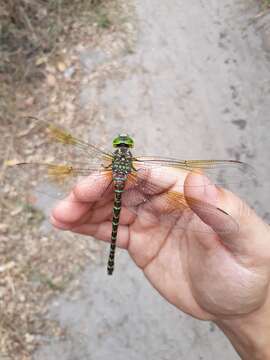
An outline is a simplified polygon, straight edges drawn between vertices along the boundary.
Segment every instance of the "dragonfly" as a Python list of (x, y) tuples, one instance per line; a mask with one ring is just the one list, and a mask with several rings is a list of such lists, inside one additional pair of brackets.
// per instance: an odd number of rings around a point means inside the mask
[[(215, 183), (222, 183), (222, 178), (234, 182), (242, 180), (249, 171), (249, 167), (246, 163), (236, 160), (182, 160), (164, 157), (146, 156), (133, 156), (134, 142), (132, 137), (127, 134), (121, 134), (115, 137), (112, 142), (113, 151), (106, 151), (100, 147), (76, 137), (72, 133), (59, 126), (44, 120), (29, 116), (15, 124), (18, 141), (13, 142), (23, 160), (15, 163), (11, 168), (25, 171), (28, 185), (35, 186), (37, 191), (49, 191), (43, 185), (52, 182), (65, 191), (54, 192), (53, 197), (60, 198), (79, 180), (84, 176), (87, 180), (90, 176), (104, 185), (101, 196), (104, 200), (107, 197), (112, 199), (111, 224), (112, 222), (110, 248), (107, 266), (107, 274), (112, 275), (114, 271), (116, 244), (121, 211), (124, 207), (137, 214), (142, 208), (145, 216), (149, 216), (153, 222), (189, 231), (214, 231), (218, 233), (237, 231), (238, 225), (234, 219), (225, 211), (212, 204), (191, 197), (187, 198), (184, 194), (183, 181), (190, 172), (194, 175), (204, 173), (209, 176), (214, 175), (219, 177)], [(202, 222), (196, 214), (196, 210), (215, 216), (221, 225), (213, 229)], [(181, 179), (178, 185), (172, 188), (166, 183), (168, 176), (174, 176), (177, 180)], [(40, 190), (38, 183), (43, 183)], [(94, 186), (92, 181), (90, 186)]]

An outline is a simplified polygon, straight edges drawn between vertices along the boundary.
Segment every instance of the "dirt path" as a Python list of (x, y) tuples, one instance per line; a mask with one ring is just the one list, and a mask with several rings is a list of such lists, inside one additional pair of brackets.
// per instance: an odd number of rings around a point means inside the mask
[[(80, 93), (80, 104), (84, 115), (93, 114), (95, 108), (101, 109), (95, 124), (88, 129), (91, 140), (101, 138), (104, 143), (109, 142), (116, 133), (126, 131), (135, 137), (137, 152), (184, 158), (238, 158), (255, 166), (258, 173), (258, 183), (247, 183), (240, 191), (261, 214), (269, 218), (269, 202), (270, 198), (267, 179), (270, 172), (268, 157), (270, 151), (269, 132), (270, 65), (262, 40), (260, 25), (252, 21), (258, 10), (253, 1), (232, 1), (215, 2), (192, 0), (188, 2), (147, 0), (136, 0), (136, 9), (138, 20), (138, 38), (135, 48), (121, 56), (106, 58), (103, 52), (90, 51), (81, 53), (81, 63), (85, 70), (85, 82), (82, 78)], [(237, 359), (227, 340), (210, 323), (201, 323), (182, 314), (157, 296), (156, 292), (147, 284), (139, 270), (129, 260), (127, 254), (119, 251), (116, 273), (112, 279), (107, 277), (103, 266), (89, 266), (80, 278), (80, 289), (72, 296), (65, 294), (51, 304), (50, 316), (60, 321), (67, 333), (66, 340), (42, 346), (35, 356), (35, 360), (56, 359), (105, 360), (109, 358), (134, 360), (145, 359), (169, 360), (174, 359)], [(111, 67), (113, 76), (96, 79), (90, 74), (94, 66)]]

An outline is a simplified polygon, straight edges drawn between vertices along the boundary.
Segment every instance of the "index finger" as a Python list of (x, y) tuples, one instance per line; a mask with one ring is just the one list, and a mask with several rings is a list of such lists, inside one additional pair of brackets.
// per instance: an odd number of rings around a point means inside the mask
[(109, 195), (112, 195), (112, 174), (111, 170), (106, 172), (93, 174), (79, 182), (74, 186), (73, 191), (76, 198), (79, 202), (83, 202), (92, 203), (97, 201), (106, 196), (108, 200)]
[(97, 202), (102, 200), (104, 202), (110, 201), (110, 192), (104, 196), (104, 193), (109, 189), (111, 181), (108, 176), (100, 176), (100, 174), (96, 174), (88, 177), (84, 179), (74, 186), (70, 194), (63, 200), (58, 203), (55, 207), (52, 212), (52, 223), (63, 223), (69, 226), (76, 223), (84, 217), (91, 209)]

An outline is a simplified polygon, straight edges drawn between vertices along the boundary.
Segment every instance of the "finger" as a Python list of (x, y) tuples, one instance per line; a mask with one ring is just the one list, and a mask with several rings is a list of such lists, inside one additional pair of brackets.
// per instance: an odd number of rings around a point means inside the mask
[[(73, 230), (74, 228), (84, 224), (96, 224), (104, 222), (108, 220), (112, 221), (113, 213), (113, 203), (112, 201), (102, 206), (96, 206), (90, 207), (86, 213), (79, 212), (80, 208), (86, 206), (87, 203), (79, 203), (79, 209), (76, 216), (81, 215), (78, 219), (74, 214), (70, 214), (69, 204), (74, 208), (74, 203), (68, 204), (66, 200), (65, 202), (58, 207), (55, 211), (59, 211), (61, 214), (56, 216), (52, 215), (51, 218), (51, 224), (55, 227), (62, 230)], [(120, 214), (119, 223), (123, 225), (131, 225), (135, 220), (137, 216), (135, 213), (124, 207), (122, 207)], [(68, 211), (69, 220), (76, 220), (66, 222), (61, 219), (66, 220), (65, 215), (65, 211)]]
[[(263, 254), (265, 248), (268, 248), (267, 244), (269, 236), (269, 230), (265, 223), (239, 198), (231, 192), (221, 188), (209, 184), (209, 179), (202, 175), (193, 175), (191, 172), (186, 179), (184, 186), (185, 196), (189, 205), (192, 209), (203, 221), (214, 229), (219, 228), (233, 221), (238, 225), (231, 231), (225, 231), (218, 234), (221, 242), (228, 249), (235, 254), (240, 255), (250, 255)], [(215, 212), (204, 212), (202, 207), (194, 207), (192, 202), (189, 201), (189, 198), (194, 198), (212, 205), (218, 210)], [(212, 238), (206, 234), (200, 234), (198, 237), (200, 241), (204, 242), (207, 246), (216, 245)]]
[(94, 174), (84, 179), (77, 184), (75, 186), (73, 190), (75, 196), (79, 201), (84, 202), (95, 202), (99, 201), (105, 197), (106, 202), (110, 197), (110, 201), (113, 196), (112, 187), (112, 181), (111, 172), (103, 175), (99, 174)]
[[(107, 215), (108, 207), (102, 209), (102, 206), (110, 203), (113, 198), (112, 183), (111, 176), (106, 174), (102, 175), (98, 174), (97, 175), (93, 174), (80, 182), (74, 187), (71, 194), (64, 200), (58, 203), (56, 207), (53, 210), (51, 220), (54, 226), (64, 229), (68, 229), (71, 228), (71, 224), (76, 224), (84, 222), (84, 219), (89, 218), (88, 214), (91, 210), (94, 204), (101, 207), (101, 211), (95, 213), (97, 217), (102, 210), (103, 209)], [(147, 172), (151, 179), (151, 182), (156, 183), (161, 182), (165, 190), (176, 182), (176, 174), (174, 173), (169, 175), (168, 172), (162, 173), (162, 182), (157, 176), (161, 174), (159, 168)], [(134, 218), (127, 211), (122, 215), (123, 219), (128, 218), (125, 222), (128, 223), (132, 222)], [(97, 218), (95, 222), (100, 222)], [(100, 220), (105, 220), (104, 217)]]
[(70, 223), (66, 223), (59, 221), (53, 216), (51, 214), (50, 221), (51, 225), (52, 225), (56, 228), (62, 230), (71, 230), (72, 225)]
[[(105, 190), (109, 187), (110, 183), (109, 177), (105, 175), (101, 176), (91, 175), (77, 184), (76, 184), (67, 198), (60, 202), (56, 205), (52, 212), (52, 222), (65, 223), (67, 224), (76, 223), (82, 219), (89, 211), (97, 201), (101, 200)], [(107, 197), (104, 197), (103, 204), (111, 200)]]
[[(72, 230), (73, 232), (84, 235), (92, 236), (98, 239), (106, 242), (110, 242), (111, 240), (112, 225), (111, 222), (107, 221), (100, 224), (84, 224), (73, 229)], [(116, 245), (121, 248), (127, 249), (128, 248), (129, 238), (129, 230), (128, 226), (123, 225), (119, 225), (118, 228)]]
[[(98, 223), (103, 222), (107, 220), (112, 220), (113, 216), (113, 202), (110, 202), (101, 207), (95, 208), (93, 208), (93, 209), (89, 215), (88, 219), (86, 219), (85, 223)], [(133, 223), (134, 219), (136, 218), (136, 214), (128, 209), (122, 206), (120, 213), (119, 223), (123, 225), (125, 225)]]
[(51, 215), (53, 225), (54, 225), (54, 221), (57, 222), (62, 223), (71, 224), (75, 223), (80, 220), (83, 216), (89, 212), (89, 210), (93, 205), (92, 203), (82, 202), (78, 201), (74, 193), (72, 192), (71, 192), (66, 199), (63, 200), (57, 203), (57, 204), (52, 211), (52, 217)]
[[(215, 185), (211, 183), (209, 179), (203, 175), (198, 173), (194, 174), (192, 173), (187, 178), (184, 184), (185, 189), (184, 191), (185, 199), (192, 210), (198, 215), (200, 219), (217, 233), (220, 234), (238, 232), (239, 226), (235, 218), (229, 215), (230, 211), (226, 210), (225, 206), (219, 208), (219, 194), (218, 189)], [(198, 225), (198, 231), (207, 230), (207, 226), (203, 228), (203, 224), (199, 220)], [(196, 221), (196, 216), (193, 220), (194, 224)]]
[[(135, 160), (134, 165), (137, 169), (130, 174), (129, 174), (127, 183), (125, 189), (131, 195), (134, 190), (138, 192), (138, 189), (145, 194), (150, 195), (156, 195), (167, 191), (175, 186), (175, 184), (179, 182), (180, 177), (179, 172), (174, 169), (169, 168), (165, 167), (160, 167), (149, 164), (145, 164), (142, 168)], [(133, 194), (134, 197), (137, 194)]]

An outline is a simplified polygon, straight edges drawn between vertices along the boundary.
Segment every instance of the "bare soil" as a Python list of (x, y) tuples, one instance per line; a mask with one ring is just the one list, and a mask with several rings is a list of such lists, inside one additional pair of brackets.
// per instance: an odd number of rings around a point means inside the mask
[[(47, 2), (21, 1), (0, 2), (1, 35), (0, 94), (0, 181), (1, 185), (0, 202), (0, 359), (31, 359), (34, 351), (44, 337), (50, 341), (55, 337), (64, 336), (65, 332), (56, 321), (46, 319), (46, 305), (51, 298), (68, 287), (71, 292), (77, 285), (75, 275), (82, 270), (87, 262), (100, 261), (101, 247), (87, 238), (57, 233), (42, 235), (39, 231), (45, 215), (17, 193), (21, 183), (20, 177), (10, 184), (6, 174), (7, 167), (19, 156), (15, 146), (19, 136), (16, 132), (17, 123), (23, 115), (34, 115), (76, 130), (77, 137), (83, 134), (85, 125), (98, 120), (99, 109), (94, 107), (87, 117), (81, 113), (78, 103), (78, 90), (82, 81), (86, 82), (91, 77), (99, 80), (107, 77), (115, 71), (114, 66), (101, 66), (86, 73), (79, 59), (79, 54), (87, 49), (98, 48), (113, 57), (122, 51), (132, 51), (132, 32), (127, 22), (131, 15), (130, 8), (124, 1), (115, 0), (105, 1), (55, 1)], [(37, 146), (34, 138), (30, 146), (34, 152)]]

